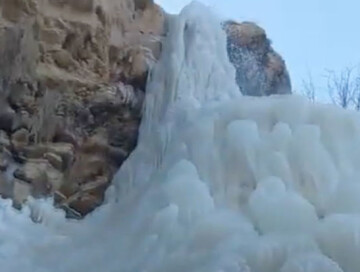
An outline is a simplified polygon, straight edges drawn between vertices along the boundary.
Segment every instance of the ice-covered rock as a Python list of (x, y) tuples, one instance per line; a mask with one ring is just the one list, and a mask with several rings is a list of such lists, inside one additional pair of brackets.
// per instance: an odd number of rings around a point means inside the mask
[(242, 93), (246, 95), (255, 96), (264, 96), (275, 94), (291, 94), (291, 84), (290, 77), (287, 70), (285, 62), (279, 54), (273, 49), (264, 29), (252, 22), (246, 22), (238, 23), (234, 21), (228, 21), (224, 23), (224, 28), (227, 34), (228, 39), (227, 46), (230, 61), (236, 67), (236, 81)]

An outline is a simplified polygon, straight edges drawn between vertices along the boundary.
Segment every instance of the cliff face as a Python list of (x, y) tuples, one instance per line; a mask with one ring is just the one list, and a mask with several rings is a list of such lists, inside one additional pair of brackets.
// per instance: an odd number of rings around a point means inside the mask
[(28, 195), (39, 196), (55, 194), (56, 204), (66, 210), (69, 216), (80, 217), (86, 214), (102, 203), (105, 191), (114, 173), (134, 148), (136, 144), (144, 91), (148, 69), (160, 54), (160, 38), (164, 33), (164, 15), (161, 9), (150, 0), (0, 0), (0, 139), (1, 152), (0, 157), (0, 192), (3, 197), (13, 198), (16, 205), (20, 205)]
[[(103, 202), (104, 194), (115, 172), (136, 146), (148, 70), (161, 54), (161, 38), (165, 33), (165, 17), (161, 8), (154, 4), (152, 0), (0, 0), (0, 196), (14, 200), (15, 206), (20, 207), (28, 196), (40, 197), (53, 195), (57, 206), (64, 209), (69, 217), (80, 218), (92, 211)], [(277, 93), (290, 93), (290, 80), (283, 60), (271, 47), (264, 31), (254, 24), (227, 22), (224, 27), (228, 35), (228, 46), (229, 58), (236, 68), (238, 85), (245, 95), (267, 95)]]
[(291, 93), (291, 84), (289, 75), (284, 61), (279, 54), (275, 52), (270, 43), (264, 30), (255, 24), (250, 22), (237, 23), (232, 21), (229, 21), (223, 24), (228, 37), (228, 52), (230, 60), (236, 69), (236, 77), (237, 83), (242, 93), (246, 95), (257, 96), (261, 96), (275, 94), (287, 94)]

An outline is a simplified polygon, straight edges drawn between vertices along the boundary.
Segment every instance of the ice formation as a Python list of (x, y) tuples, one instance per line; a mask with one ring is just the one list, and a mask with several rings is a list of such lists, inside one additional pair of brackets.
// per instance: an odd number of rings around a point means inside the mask
[[(185, 8), (179, 16), (171, 16), (168, 20), (169, 33), (164, 44), (162, 57), (150, 75), (146, 97), (146, 104), (138, 147), (119, 171), (112, 187), (107, 191), (107, 203), (82, 221), (65, 221), (63, 213), (52, 208), (49, 200), (30, 200), (27, 208), (20, 212), (13, 209), (8, 201), (0, 201), (0, 265), (3, 272), (169, 272), (356, 272), (360, 271), (360, 132), (359, 114), (325, 105), (314, 105), (297, 96), (276, 96), (264, 98), (242, 97), (235, 84), (235, 73), (227, 58), (225, 36), (217, 20), (205, 6), (194, 3)], [(29, 217), (39, 222), (34, 224)]]

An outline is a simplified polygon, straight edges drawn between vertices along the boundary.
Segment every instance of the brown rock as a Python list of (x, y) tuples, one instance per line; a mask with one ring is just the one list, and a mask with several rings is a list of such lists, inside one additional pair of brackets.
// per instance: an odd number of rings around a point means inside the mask
[(58, 156), (62, 159), (64, 167), (71, 165), (74, 159), (74, 154), (75, 152), (74, 147), (72, 144), (68, 143), (53, 143), (47, 145), (48, 149), (47, 148), (48, 152), (52, 153)]
[(58, 129), (55, 134), (54, 138), (54, 142), (60, 143), (59, 142), (71, 144), (72, 146), (76, 148), (78, 145), (78, 140), (75, 134), (72, 132), (68, 130), (64, 129)]
[(14, 173), (15, 178), (31, 185), (31, 193), (36, 197), (45, 196), (56, 190), (61, 187), (63, 177), (62, 173), (53, 168), (46, 160), (30, 160), (21, 168), (17, 169)]
[(145, 83), (143, 78), (147, 76), (147, 72), (149, 68), (149, 67), (148, 63), (152, 61), (151, 56), (147, 56), (147, 50), (142, 48), (132, 48), (129, 52), (128, 58), (129, 68), (127, 77), (132, 81), (136, 81), (137, 80), (141, 82), (137, 85), (144, 85)]
[(266, 35), (265, 30), (260, 27), (254, 23), (250, 22), (237, 23), (235, 22), (228, 22), (226, 28), (227, 34), (234, 40), (234, 44), (241, 47), (249, 47), (254, 49), (257, 48), (262, 47), (268, 42)]
[(29, 133), (27, 129), (23, 128), (14, 132), (11, 136), (11, 142), (15, 150), (19, 150), (23, 148), (29, 144)]
[(54, 53), (53, 56), (55, 62), (60, 68), (67, 69), (71, 67), (75, 66), (75, 62), (69, 52), (65, 50), (59, 50)]
[(82, 216), (83, 216), (91, 212), (96, 208), (102, 204), (103, 200), (89, 194), (84, 194), (86, 195), (79, 196), (74, 200), (70, 203), (68, 205), (71, 209), (75, 211)]
[(107, 169), (109, 168), (106, 162), (103, 157), (95, 155), (90, 155), (82, 154), (78, 156), (70, 170), (68, 179), (73, 182), (80, 184), (84, 184), (94, 179), (99, 176), (107, 175), (109, 170)]
[(44, 28), (46, 29), (42, 29), (40, 33), (40, 40), (52, 45), (56, 45), (57, 44), (61, 45), (65, 37), (65, 35), (60, 29), (50, 28)]
[(64, 207), (72, 218), (77, 212), (83, 216), (95, 209), (103, 200), (105, 191), (109, 183), (109, 176), (111, 172), (107, 158), (108, 147), (103, 139), (99, 137), (94, 137), (85, 141), (80, 147), (74, 163), (70, 169), (66, 177), (66, 181), (58, 192), (56, 201), (57, 205)]
[(69, 143), (49, 143), (47, 144), (43, 144), (28, 146), (22, 148), (22, 153), (26, 158), (31, 159), (40, 159), (44, 158), (48, 159), (53, 166), (58, 169), (63, 169), (72, 164), (74, 157), (74, 153), (75, 151), (73, 145)]
[[(0, 147), (11, 150), (14, 160), (24, 165), (15, 172), (16, 184), (10, 194), (0, 190), (1, 195), (11, 195), (14, 190), (16, 203), (21, 204), (29, 194), (38, 197), (58, 192), (64, 196), (62, 207), (67, 211), (66, 215), (81, 218), (102, 203), (105, 191), (115, 171), (135, 147), (140, 119), (148, 69), (160, 54), (160, 36), (164, 34), (165, 17), (162, 10), (151, 0), (111, 0), (107, 1), (87, 0), (0, 0), (0, 79), (0, 89), (5, 90), (0, 98)], [(47, 94), (59, 93), (55, 102), (47, 99)], [(2, 165), (0, 160), (0, 168), (5, 169), (7, 162)]]
[(236, 79), (241, 92), (246, 95), (259, 96), (277, 94), (287, 94), (291, 93), (291, 84), (289, 75), (284, 61), (279, 54), (277, 54), (271, 46), (271, 44), (266, 35), (265, 31), (254, 23), (248, 22), (238, 23), (233, 21), (229, 21), (223, 24), (228, 37), (228, 52), (230, 60), (236, 69)]
[(65, 190), (65, 188), (61, 191), (57, 191), (56, 194), (55, 200), (58, 206), (65, 208), (65, 209), (71, 217), (80, 215), (81, 217), (87, 214), (92, 211), (102, 203), (104, 197), (104, 193), (106, 188), (108, 184), (108, 178), (103, 176), (104, 177), (99, 177), (94, 181), (86, 183), (79, 187), (74, 190)]
[(51, 167), (48, 167), (46, 171), (48, 180), (47, 179), (48, 183), (47, 188), (50, 188), (50, 192), (52, 193), (60, 188), (61, 188), (62, 185), (64, 181), (64, 174), (53, 167), (49, 165)]
[(64, 169), (63, 161), (61, 157), (62, 156), (57, 155), (53, 153), (46, 153), (44, 156), (54, 168), (60, 171), (63, 171)]

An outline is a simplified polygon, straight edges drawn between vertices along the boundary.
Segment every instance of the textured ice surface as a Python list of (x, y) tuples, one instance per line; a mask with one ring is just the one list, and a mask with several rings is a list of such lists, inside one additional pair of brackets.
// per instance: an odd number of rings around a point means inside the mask
[[(301, 98), (293, 96), (250, 98), (241, 96), (234, 81), (235, 73), (227, 58), (225, 37), (216, 18), (202, 5), (192, 4), (184, 9), (180, 16), (169, 17), (169, 33), (164, 44), (162, 58), (150, 75), (146, 97), (146, 104), (138, 147), (119, 171), (112, 187), (107, 191), (107, 203), (83, 221), (65, 221), (62, 211), (54, 211), (49, 201), (29, 201), (29, 207), (21, 212), (12, 209), (8, 202), (0, 201), (0, 267), (3, 272), (186, 272), (360, 272), (360, 121), (359, 114), (329, 106), (312, 104)], [(35, 224), (29, 219), (30, 215), (41, 223)]]

